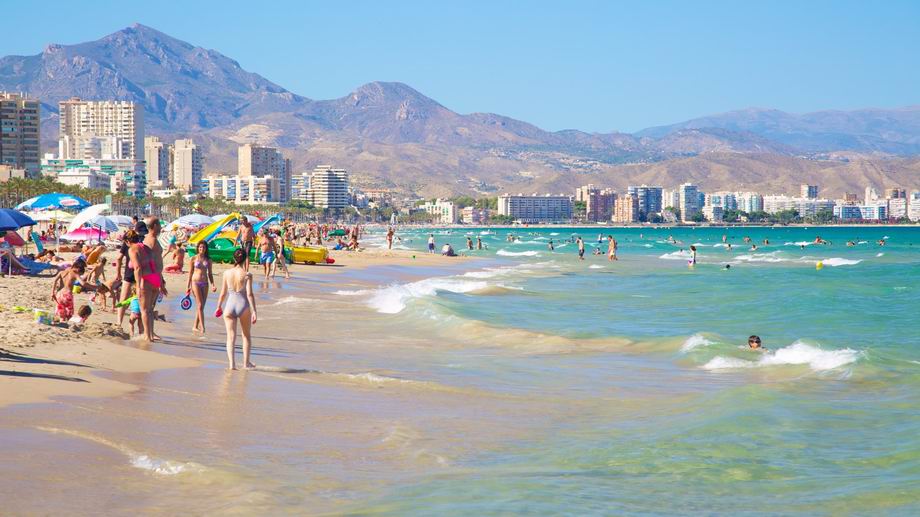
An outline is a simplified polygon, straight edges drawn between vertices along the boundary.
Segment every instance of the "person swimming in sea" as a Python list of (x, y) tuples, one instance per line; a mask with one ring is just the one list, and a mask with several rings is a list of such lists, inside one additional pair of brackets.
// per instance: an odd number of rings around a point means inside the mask
[(554, 243), (552, 239), (550, 239), (548, 244), (548, 248), (550, 251), (554, 251), (555, 247), (554, 248)]
[(688, 261), (690, 266), (692, 266), (696, 265), (697, 261), (697, 250), (695, 245), (691, 245), (689, 249), (690, 249), (690, 253), (691, 257), (689, 261)]
[(753, 349), (762, 352), (764, 352), (768, 350), (762, 346), (762, 342), (760, 337), (756, 335), (751, 335), (748, 340), (748, 345), (750, 349)]

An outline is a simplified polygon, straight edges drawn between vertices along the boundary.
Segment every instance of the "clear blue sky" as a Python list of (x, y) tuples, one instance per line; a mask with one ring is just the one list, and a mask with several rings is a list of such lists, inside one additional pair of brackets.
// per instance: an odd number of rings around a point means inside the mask
[(920, 1), (672, 2), (557, 1), (553, 2), (419, 2), (352, 1), (348, 2), (264, 1), (53, 1), (5, 1), (1, 54), (37, 54), (49, 42), (68, 44), (94, 40), (137, 21), (199, 46), (215, 49), (291, 91), (316, 99), (341, 97), (362, 84), (375, 80), (402, 81), (457, 112), (493, 112), (518, 118), (551, 130), (574, 128), (595, 132), (627, 131), (745, 107), (769, 107), (793, 112), (920, 105)]

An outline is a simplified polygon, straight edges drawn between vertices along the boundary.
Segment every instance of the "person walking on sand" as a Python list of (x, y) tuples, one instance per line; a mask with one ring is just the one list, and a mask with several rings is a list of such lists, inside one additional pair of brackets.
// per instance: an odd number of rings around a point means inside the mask
[(255, 238), (253, 226), (246, 216), (244, 216), (241, 221), (239, 234), (238, 234), (236, 243), (243, 249), (245, 256), (245, 268), (248, 272), (249, 268), (250, 256)]
[(585, 246), (583, 239), (579, 236), (578, 236), (576, 240), (576, 241), (578, 248), (578, 253), (579, 259), (583, 261), (584, 260)]
[(275, 251), (274, 241), (266, 228), (260, 232), (259, 241), (259, 251), (260, 249), (259, 262), (263, 265), (263, 269), (265, 280), (269, 280), (270, 268), (275, 256)]
[(252, 344), (251, 339), (251, 326), (257, 322), (257, 316), (256, 305), (252, 285), (252, 274), (245, 270), (245, 258), (241, 249), (236, 249), (233, 255), (234, 267), (223, 273), (222, 284), (215, 316), (224, 318), (227, 339), (226, 346), (230, 370), (236, 370), (235, 349), (238, 322), (243, 335), (243, 357), (244, 367), (248, 369), (255, 367), (250, 358)]
[(428, 253), (430, 254), (434, 254), (435, 252), (435, 241), (433, 235), (434, 234), (429, 234), (429, 237), (427, 242), (428, 248)]
[(188, 277), (187, 292), (193, 294), (197, 305), (195, 321), (193, 328), (193, 332), (205, 333), (205, 323), (204, 310), (208, 295), (208, 287), (210, 284), (211, 292), (216, 292), (216, 285), (213, 278), (212, 265), (209, 254), (207, 241), (199, 241), (196, 250), (196, 254), (191, 264)]
[(134, 245), (129, 252), (138, 282), (138, 297), (141, 309), (141, 320), (143, 324), (146, 341), (151, 342), (159, 340), (154, 333), (154, 310), (158, 295), (167, 295), (168, 293), (162, 273), (163, 269), (162, 248), (158, 240), (161, 230), (160, 220), (155, 217), (149, 217), (144, 221), (148, 232), (141, 243)]
[(387, 242), (387, 246), (389, 250), (392, 250), (395, 232), (394, 227), (390, 226), (387, 231), (386, 238)]
[(608, 248), (607, 253), (608, 257), (608, 261), (618, 261), (617, 253), (618, 249), (618, 242), (614, 239), (612, 235), (608, 235)]

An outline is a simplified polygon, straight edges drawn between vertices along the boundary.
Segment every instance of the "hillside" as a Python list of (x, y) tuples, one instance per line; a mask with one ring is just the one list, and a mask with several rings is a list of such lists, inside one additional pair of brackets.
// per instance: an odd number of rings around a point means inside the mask
[(816, 180), (835, 194), (873, 180), (881, 187), (897, 180), (910, 187), (917, 183), (916, 162), (890, 156), (920, 154), (920, 108), (817, 113), (794, 115), (773, 110), (744, 110), (641, 131), (635, 135), (586, 133), (579, 130), (547, 131), (526, 122), (490, 113), (459, 114), (403, 83), (371, 82), (338, 99), (313, 100), (289, 91), (259, 75), (243, 70), (236, 61), (218, 52), (191, 45), (149, 27), (135, 25), (92, 42), (70, 45), (49, 45), (39, 55), (0, 57), (0, 89), (27, 92), (43, 101), (42, 141), (50, 151), (57, 140), (57, 101), (71, 97), (135, 100), (144, 106), (147, 133), (167, 138), (192, 137), (205, 148), (207, 173), (232, 172), (236, 167), (236, 145), (253, 141), (282, 148), (301, 172), (323, 162), (347, 167), (360, 184), (392, 187), (428, 196), (475, 192), (565, 190), (587, 181), (624, 187), (627, 181), (644, 181), (671, 186), (690, 179), (712, 187), (744, 186), (766, 190), (786, 190), (804, 180)]

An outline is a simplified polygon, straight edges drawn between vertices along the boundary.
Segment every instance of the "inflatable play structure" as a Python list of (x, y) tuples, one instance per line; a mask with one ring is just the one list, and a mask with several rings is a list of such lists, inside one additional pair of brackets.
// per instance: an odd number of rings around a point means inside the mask
[[(238, 231), (227, 227), (240, 221), (243, 216), (238, 213), (232, 213), (207, 226), (189, 238), (187, 251), (190, 257), (195, 255), (198, 243), (202, 241), (207, 242), (211, 259), (217, 262), (231, 263), (233, 254), (237, 247), (236, 242)], [(334, 259), (328, 257), (328, 250), (324, 247), (295, 247), (288, 241), (284, 241), (284, 253), (289, 263), (320, 264), (334, 264)], [(254, 232), (257, 236), (261, 228), (281, 222), (280, 216), (276, 214), (253, 225)], [(254, 246), (250, 254), (250, 262), (258, 263), (258, 248)]]

